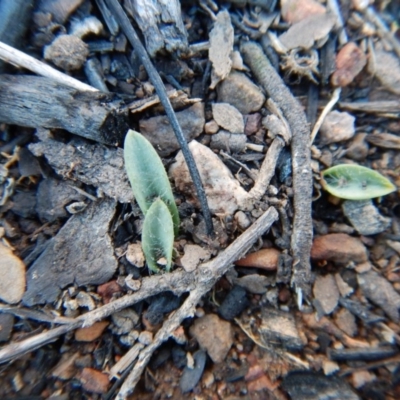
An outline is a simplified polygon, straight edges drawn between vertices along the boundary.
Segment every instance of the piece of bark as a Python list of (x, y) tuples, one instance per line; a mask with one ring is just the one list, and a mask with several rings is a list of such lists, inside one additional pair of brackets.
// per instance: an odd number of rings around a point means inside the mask
[(211, 77), (212, 81), (209, 89), (214, 89), (218, 83), (229, 75), (232, 65), (232, 61), (230, 56), (233, 50), (234, 34), (233, 28), (231, 22), (230, 16), (228, 11), (224, 10), (218, 13), (216, 19), (213, 29), (210, 32), (210, 40), (209, 59), (213, 66)]
[(348, 383), (344, 380), (342, 378), (329, 376), (329, 377), (310, 371), (292, 371), (284, 379), (282, 385), (283, 389), (287, 391), (292, 399), (301, 400), (326, 400), (330, 399), (353, 400), (360, 400), (359, 396), (354, 393)]
[(0, 121), (5, 123), (36, 128), (42, 127), (63, 129), (80, 136), (102, 143), (115, 146), (122, 143), (124, 137), (129, 128), (127, 122), (127, 111), (122, 100), (117, 95), (98, 92), (84, 92), (64, 86), (44, 77), (21, 75), (0, 75)]
[(328, 354), (331, 360), (338, 361), (371, 361), (380, 360), (386, 358), (391, 357), (398, 353), (398, 350), (394, 347), (385, 346), (383, 347), (359, 348), (345, 349), (329, 349)]
[(274, 342), (274, 345), (279, 345), (288, 350), (297, 351), (301, 350), (305, 344), (302, 339), (297, 328), (295, 320), (292, 314), (287, 312), (270, 308), (262, 308), (262, 319), (259, 330), (262, 340), (267, 346)]
[(123, 152), (120, 148), (114, 149), (99, 145), (93, 145), (81, 139), (75, 139), (67, 144), (58, 141), (51, 138), (45, 138), (40, 142), (29, 145), (29, 148), (36, 157), (44, 156), (57, 173), (67, 179), (77, 180), (86, 184), (95, 186), (99, 191), (116, 200), (122, 203), (129, 203), (133, 201), (133, 193), (128, 180), (124, 167)]
[(27, 290), (23, 298), (24, 304), (31, 306), (37, 304), (54, 302), (64, 287), (70, 284), (76, 284), (80, 286), (88, 284), (100, 284), (108, 281), (112, 276), (118, 264), (113, 252), (113, 247), (108, 232), (110, 222), (114, 215), (116, 204), (113, 200), (107, 199), (90, 205), (83, 213), (74, 215), (51, 241), (43, 252), (30, 268), (27, 274)]
[(134, 16), (135, 20), (143, 34), (147, 50), (150, 56), (153, 57), (160, 51), (165, 50), (170, 53), (174, 53), (178, 51), (188, 52), (188, 42), (187, 33), (181, 15), (181, 6), (179, 0), (161, 1), (157, 2), (150, 0), (129, 0), (124, 2), (126, 8), (130, 14)]

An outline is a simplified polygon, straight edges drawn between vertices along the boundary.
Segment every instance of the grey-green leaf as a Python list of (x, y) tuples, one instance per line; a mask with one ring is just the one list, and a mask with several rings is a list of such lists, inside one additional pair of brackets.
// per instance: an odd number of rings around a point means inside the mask
[(396, 187), (386, 178), (379, 173), (369, 168), (357, 165), (349, 164), (342, 164), (330, 168), (322, 172), (322, 178), (321, 182), (324, 189), (333, 195), (340, 198), (351, 200), (365, 200), (383, 196), (396, 190)]
[(165, 270), (169, 271), (171, 267), (172, 259), (174, 232), (173, 221), (168, 208), (160, 198), (155, 200), (146, 213), (142, 230), (142, 246), (148, 267), (154, 272), (159, 272), (157, 261), (163, 258), (166, 260)]
[(124, 152), (125, 168), (136, 200), (143, 213), (146, 214), (149, 209), (156, 198), (161, 198), (167, 206), (173, 218), (174, 228), (175, 234), (177, 234), (179, 225), (179, 216), (168, 177), (161, 160), (157, 153), (149, 141), (142, 135), (130, 129), (125, 137)]

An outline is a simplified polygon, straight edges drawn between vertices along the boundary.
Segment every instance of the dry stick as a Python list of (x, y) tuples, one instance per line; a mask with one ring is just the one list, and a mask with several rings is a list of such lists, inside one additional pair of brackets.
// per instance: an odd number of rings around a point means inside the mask
[(201, 265), (196, 272), (197, 277), (196, 282), (196, 287), (178, 310), (172, 313), (154, 338), (153, 342), (142, 351), (134, 368), (122, 386), (117, 396), (117, 399), (125, 399), (134, 389), (143, 371), (155, 350), (165, 341), (171, 336), (185, 318), (193, 316), (196, 306), (201, 299), (203, 295), (210, 291), (219, 278), (231, 268), (233, 262), (242, 256), (264, 232), (268, 230), (271, 226), (278, 218), (278, 213), (275, 208), (270, 207), (260, 218), (224, 251), (212, 260)]
[(275, 173), (275, 168), (280, 154), (285, 145), (284, 140), (278, 136), (273, 141), (268, 149), (261, 167), (258, 176), (252, 189), (250, 190), (249, 194), (252, 199), (261, 199), (265, 192), (271, 180)]
[[(51, 321), (53, 323), (61, 323), (65, 326), (52, 329), (16, 343), (9, 344), (0, 349), (0, 363), (6, 362), (19, 356), (27, 352), (35, 349), (57, 339), (57, 337), (67, 332), (81, 327), (90, 326), (114, 313), (133, 305), (149, 297), (165, 291), (171, 291), (177, 295), (180, 295), (186, 291), (194, 289), (196, 277), (194, 273), (188, 273), (181, 271), (177, 271), (169, 274), (151, 276), (142, 280), (142, 284), (139, 291), (116, 300), (105, 305), (97, 309), (82, 315), (76, 318), (71, 322), (56, 319)], [(43, 321), (43, 316), (29, 315), (27, 318)], [(2, 307), (0, 311), (14, 313), (7, 307)]]
[(25, 68), (39, 75), (43, 76), (70, 87), (83, 91), (98, 91), (98, 90), (53, 68), (46, 64), (14, 48), (0, 41), (0, 59), (16, 66)]
[(294, 205), (294, 216), (291, 243), (291, 251), (293, 258), (293, 267), (291, 284), (295, 289), (298, 296), (297, 300), (300, 307), (302, 303), (302, 292), (308, 295), (310, 291), (310, 252), (312, 240), (311, 200), (312, 196), (312, 177), (310, 163), (310, 129), (303, 110), (301, 106), (291, 93), (265, 55), (259, 45), (253, 42), (242, 43), (241, 49), (245, 61), (258, 81), (268, 94), (282, 111), (289, 124), (293, 136), (291, 146), (293, 173)]
[(312, 131), (311, 134), (310, 144), (314, 143), (315, 138), (327, 115), (333, 108), (335, 104), (339, 101), (341, 92), (341, 88), (336, 88), (333, 93), (331, 99), (326, 105), (317, 121), (314, 126)]
[(205, 193), (197, 167), (189, 148), (170, 101), (163, 83), (157, 71), (153, 65), (145, 49), (135, 31), (126, 14), (117, 0), (106, 0), (107, 5), (112, 12), (119, 23), (120, 27), (127, 37), (135, 51), (138, 55), (149, 76), (150, 80), (154, 86), (167, 115), (183, 154), (191, 176), (196, 188), (197, 193), (201, 206), (208, 235), (213, 235), (213, 227), (211, 215)]
[[(113, 301), (97, 309), (82, 315), (70, 321), (64, 320), (59, 318), (51, 321), (53, 323), (61, 323), (65, 325), (50, 330), (31, 337), (20, 342), (10, 344), (0, 349), (0, 363), (4, 363), (57, 339), (57, 337), (67, 332), (81, 327), (90, 326), (99, 321), (113, 314), (149, 297), (169, 290), (178, 296), (185, 292), (195, 290), (199, 282), (203, 282), (205, 278), (209, 279), (211, 286), (216, 282), (222, 272), (229, 268), (232, 262), (244, 255), (246, 248), (251, 246), (255, 240), (254, 235), (260, 235), (260, 224), (265, 231), (267, 222), (265, 214), (277, 215), (275, 208), (271, 208), (262, 216), (249, 228), (226, 249), (215, 258), (209, 262), (201, 266), (194, 272), (186, 272), (181, 270), (171, 273), (160, 275), (155, 275), (142, 280), (141, 288), (136, 292)], [(38, 320), (43, 321), (43, 315), (32, 314), (26, 317)], [(0, 312), (11, 312), (10, 306), (0, 308)]]

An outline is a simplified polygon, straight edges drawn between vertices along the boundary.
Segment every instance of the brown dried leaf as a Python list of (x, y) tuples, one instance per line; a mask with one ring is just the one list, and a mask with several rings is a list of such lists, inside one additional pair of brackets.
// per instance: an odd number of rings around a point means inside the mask
[(213, 28), (210, 32), (210, 40), (209, 59), (213, 65), (212, 74), (212, 81), (210, 87), (212, 90), (222, 80), (229, 75), (232, 65), (232, 61), (230, 57), (233, 50), (234, 33), (229, 14), (226, 10), (217, 13), (217, 19)]

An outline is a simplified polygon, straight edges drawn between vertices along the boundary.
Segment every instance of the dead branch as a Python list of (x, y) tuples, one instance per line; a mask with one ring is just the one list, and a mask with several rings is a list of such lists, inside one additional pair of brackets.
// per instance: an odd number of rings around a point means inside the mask
[(46, 64), (4, 43), (0, 42), (0, 59), (15, 66), (25, 68), (37, 74), (50, 79), (54, 81), (72, 88), (83, 91), (98, 91), (98, 90), (53, 68)]
[(309, 257), (312, 241), (311, 199), (312, 193), (312, 177), (310, 163), (310, 129), (303, 110), (301, 106), (291, 93), (265, 55), (259, 45), (253, 42), (245, 42), (241, 47), (245, 61), (261, 85), (281, 110), (288, 122), (293, 134), (291, 145), (293, 172), (294, 206), (295, 211), (291, 241), (291, 250), (293, 258), (292, 285), (297, 292), (299, 305), (301, 305), (302, 290), (308, 295), (310, 291), (310, 262)]
[[(82, 315), (71, 321), (59, 320), (51, 321), (66, 324), (17, 343), (12, 343), (0, 349), (0, 363), (6, 362), (38, 348), (54, 340), (62, 334), (80, 327), (89, 326), (96, 322), (149, 297), (165, 291), (171, 291), (177, 295), (190, 291), (197, 294), (200, 299), (231, 266), (233, 262), (242, 257), (252, 245), (278, 218), (278, 212), (271, 206), (261, 217), (226, 249), (212, 260), (199, 266), (198, 270), (189, 273), (181, 270), (168, 274), (151, 276), (142, 280), (141, 288), (137, 292), (125, 296), (88, 313)], [(5, 312), (10, 307), (6, 307)], [(182, 319), (187, 318), (183, 315)]]
[(268, 230), (271, 226), (278, 218), (278, 213), (275, 208), (270, 207), (256, 222), (237, 239), (224, 251), (212, 260), (201, 265), (196, 271), (196, 287), (178, 310), (172, 313), (162, 327), (157, 333), (152, 343), (148, 346), (140, 353), (138, 362), (123, 384), (117, 396), (119, 400), (125, 399), (133, 391), (153, 353), (163, 342), (167, 340), (180, 325), (184, 319), (193, 316), (196, 306), (203, 296), (212, 288), (219, 278), (231, 268), (233, 262), (242, 256), (264, 232)]

